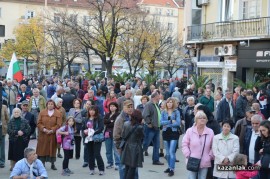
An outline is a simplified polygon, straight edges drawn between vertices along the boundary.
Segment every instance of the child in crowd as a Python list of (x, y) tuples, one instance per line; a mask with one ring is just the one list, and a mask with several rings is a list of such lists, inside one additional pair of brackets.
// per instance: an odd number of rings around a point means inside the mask
[(76, 127), (75, 120), (73, 116), (69, 116), (67, 120), (65, 125), (58, 129), (57, 134), (60, 134), (64, 136), (62, 140), (62, 147), (64, 151), (64, 153), (63, 168), (62, 175), (65, 176), (70, 176), (70, 174), (74, 174), (75, 173), (71, 171), (68, 166), (69, 164), (69, 159), (72, 158), (73, 151), (74, 145), (74, 134)]
[[(248, 179), (254, 177), (258, 175), (258, 170), (242, 170), (240, 171), (236, 171), (236, 179)], [(238, 165), (247, 166), (247, 156), (242, 154), (237, 154), (234, 159), (233, 162), (234, 166)]]

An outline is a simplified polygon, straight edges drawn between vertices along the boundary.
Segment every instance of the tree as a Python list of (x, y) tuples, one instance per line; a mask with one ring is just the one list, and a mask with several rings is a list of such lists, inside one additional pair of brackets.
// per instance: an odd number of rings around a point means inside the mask
[(95, 54), (99, 56), (102, 61), (102, 66), (103, 70), (107, 69), (107, 74), (110, 75), (112, 74), (112, 67), (114, 60), (117, 40), (122, 34), (126, 33), (126, 28), (129, 23), (128, 19), (127, 14), (129, 14), (135, 6), (135, 1), (125, 0), (89, 0), (89, 16), (85, 16), (84, 20), (79, 20), (77, 24), (75, 24), (69, 21), (67, 23), (77, 36), (82, 44), (84, 46), (94, 51)]

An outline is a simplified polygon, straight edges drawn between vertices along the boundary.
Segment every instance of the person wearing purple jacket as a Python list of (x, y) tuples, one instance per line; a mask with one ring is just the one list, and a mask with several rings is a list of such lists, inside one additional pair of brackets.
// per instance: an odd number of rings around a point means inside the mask
[[(212, 145), (214, 134), (213, 130), (207, 127), (206, 128), (207, 118), (206, 114), (201, 111), (200, 111), (196, 113), (194, 121), (195, 121), (194, 125), (186, 131), (186, 133), (183, 138), (182, 143), (182, 151), (185, 157), (187, 162), (189, 157), (193, 157), (196, 158), (201, 159), (199, 170), (198, 172), (188, 171), (188, 178), (191, 179), (196, 179), (196, 178), (198, 174), (199, 179), (206, 179), (208, 168), (211, 167), (211, 160), (214, 158), (212, 149)], [(205, 143), (204, 151), (203, 149), (204, 143)]]

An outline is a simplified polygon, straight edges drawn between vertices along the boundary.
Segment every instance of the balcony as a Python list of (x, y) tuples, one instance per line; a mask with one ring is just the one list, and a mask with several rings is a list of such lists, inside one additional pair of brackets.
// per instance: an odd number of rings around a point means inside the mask
[(240, 20), (224, 22), (211, 23), (207, 24), (197, 25), (187, 27), (188, 32), (187, 37), (187, 42), (202, 42), (221, 41), (243, 39), (247, 38), (246, 39), (250, 38), (251, 39), (266, 38), (270, 38), (270, 17), (265, 17), (261, 18), (256, 18), (252, 19)]

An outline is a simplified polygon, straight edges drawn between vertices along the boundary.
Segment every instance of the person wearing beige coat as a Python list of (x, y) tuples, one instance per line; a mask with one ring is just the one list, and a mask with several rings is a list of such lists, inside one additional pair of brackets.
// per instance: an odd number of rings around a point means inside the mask
[(214, 136), (212, 147), (213, 153), (215, 157), (214, 164), (214, 169), (213, 176), (220, 178), (228, 179), (229, 178), (234, 178), (236, 177), (234, 172), (232, 171), (218, 171), (217, 169), (218, 165), (223, 165), (227, 166), (228, 165), (232, 165), (233, 160), (235, 156), (235, 155), (239, 153), (239, 140), (238, 136), (234, 135), (230, 131), (232, 127), (232, 122), (230, 121), (224, 121), (222, 124), (222, 132), (219, 134)]
[(6, 105), (2, 105), (1, 115), (0, 128), (0, 168), (4, 168), (5, 164), (5, 136), (7, 133), (7, 126), (9, 121), (9, 117), (8, 110)]

